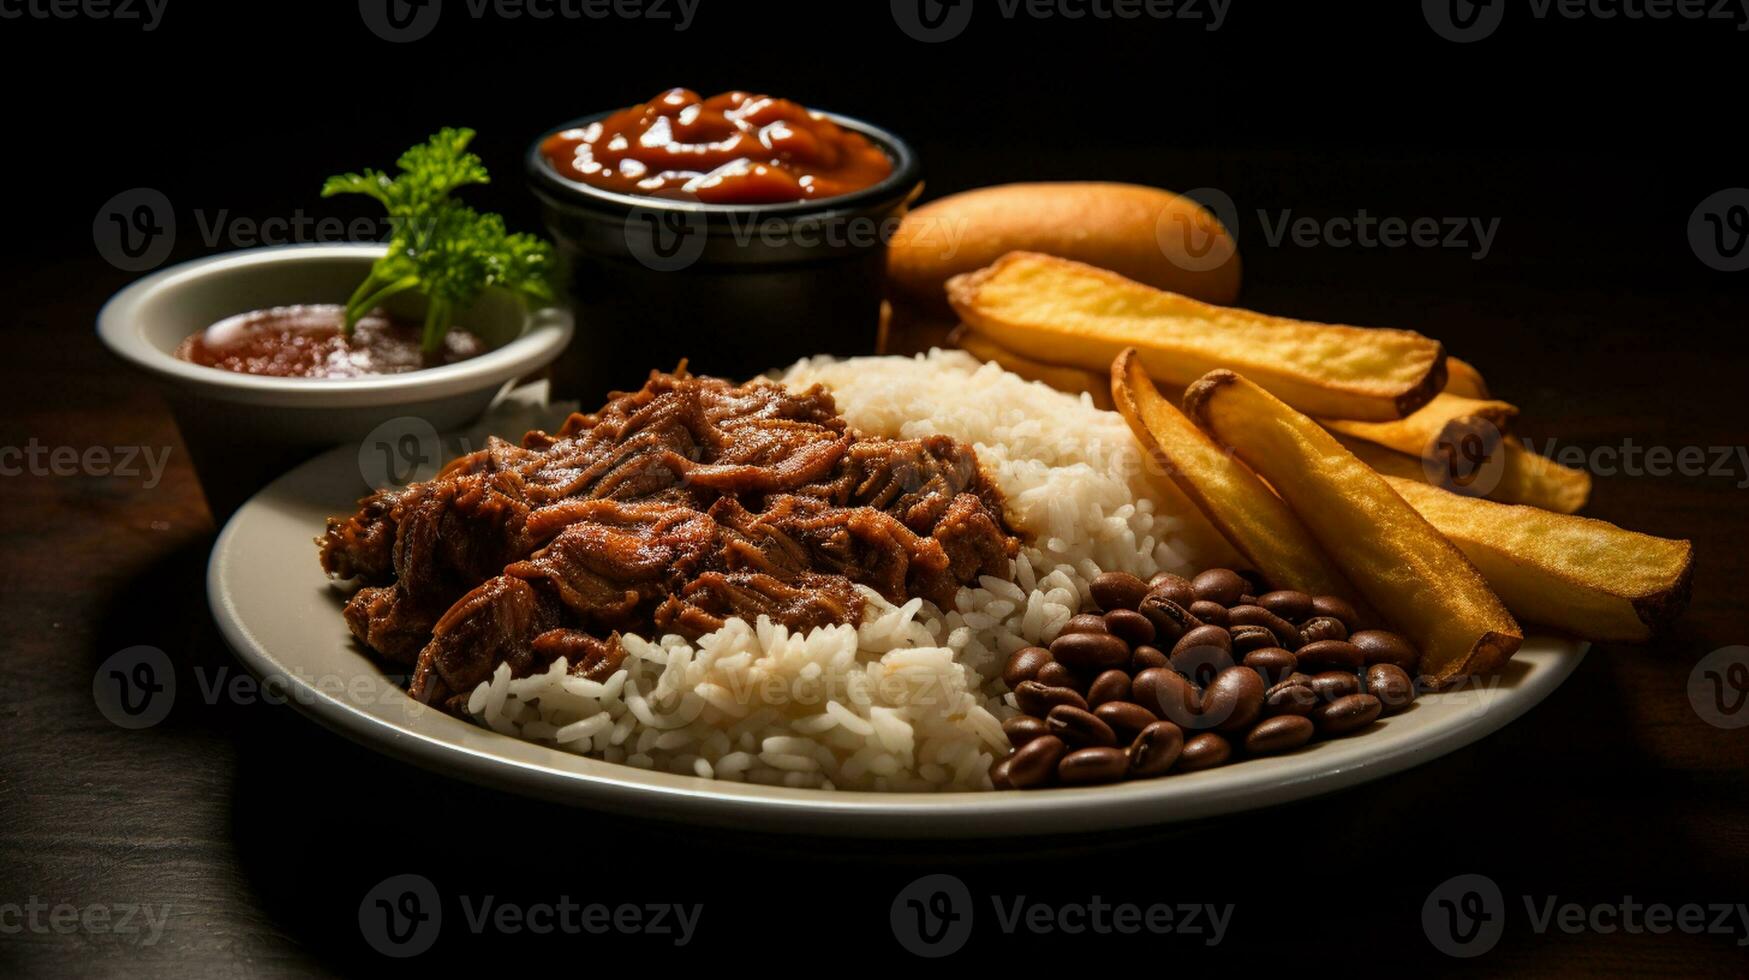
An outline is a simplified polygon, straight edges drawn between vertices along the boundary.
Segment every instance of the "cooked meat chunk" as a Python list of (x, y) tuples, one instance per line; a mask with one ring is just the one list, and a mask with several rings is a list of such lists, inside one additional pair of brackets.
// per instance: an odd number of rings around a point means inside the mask
[(1001, 495), (981, 471), (971, 448), (942, 436), (905, 440), (860, 437), (848, 429), (824, 388), (796, 394), (764, 381), (738, 386), (714, 379), (655, 372), (641, 390), (617, 395), (598, 412), (572, 415), (556, 433), (529, 432), (520, 446), (494, 439), (482, 450), (454, 460), (431, 481), (366, 497), (351, 517), (330, 519), (318, 546), (328, 573), (360, 585), (344, 615), (358, 641), (392, 663), (414, 665), (411, 694), (459, 712), (468, 693), (504, 663), (520, 678), (564, 658), (571, 673), (598, 679), (610, 676), (622, 659), (621, 632), (700, 634), (720, 628), (728, 618), (765, 616), (794, 630), (860, 620), (859, 583), (896, 602), (916, 595), (947, 607), (958, 588), (981, 574), (1003, 574), (1017, 546), (1003, 523)]

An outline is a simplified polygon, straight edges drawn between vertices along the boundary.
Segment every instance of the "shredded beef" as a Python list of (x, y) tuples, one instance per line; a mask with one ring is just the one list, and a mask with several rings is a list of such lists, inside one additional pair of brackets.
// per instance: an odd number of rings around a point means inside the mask
[(916, 595), (949, 607), (958, 588), (981, 574), (1004, 574), (1017, 545), (1003, 522), (1001, 494), (982, 472), (970, 447), (940, 436), (909, 440), (862, 437), (849, 430), (823, 387), (796, 394), (763, 380), (741, 386), (680, 373), (655, 373), (639, 391), (615, 395), (599, 412), (572, 415), (556, 433), (529, 432), (519, 446), (494, 438), (482, 450), (454, 460), (431, 481), (367, 496), (352, 516), (331, 518), (319, 543), (321, 564), (333, 576), (359, 586), (343, 614), (357, 640), (390, 663), (413, 666), (412, 695), (458, 713), (468, 693), (503, 663), (518, 677), (544, 669), (562, 656), (573, 674), (600, 680), (622, 661), (621, 632), (675, 632), (692, 638), (721, 627), (728, 618), (765, 616), (794, 630), (858, 621), (863, 603), (853, 586), (868, 586), (894, 602)]

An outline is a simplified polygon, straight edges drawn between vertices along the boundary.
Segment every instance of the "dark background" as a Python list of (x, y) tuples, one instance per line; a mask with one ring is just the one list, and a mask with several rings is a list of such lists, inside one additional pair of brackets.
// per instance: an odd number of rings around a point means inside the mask
[[(0, 902), (169, 903), (172, 924), (154, 947), (95, 934), (0, 933), (0, 972), (199, 975), (383, 970), (357, 930), (359, 897), (388, 874), (418, 871), (448, 894), (495, 894), (507, 901), (704, 901), (704, 932), (682, 955), (704, 969), (836, 970), (900, 958), (886, 915), (896, 890), (923, 873), (954, 872), (978, 895), (1238, 904), (1229, 938), (1212, 952), (1177, 937), (1003, 937), (985, 922), (954, 963), (1128, 962), (1153, 971), (1276, 960), (1302, 968), (1459, 970), (1426, 941), (1419, 909), (1438, 882), (1474, 871), (1500, 882), (1512, 917), (1485, 970), (1741, 972), (1737, 935), (1531, 934), (1518, 895), (1678, 904), (1749, 901), (1749, 739), (1696, 718), (1683, 688), (1699, 656), (1743, 641), (1743, 474), (1599, 479), (1589, 513), (1644, 531), (1697, 539), (1700, 557), (1693, 610), (1672, 637), (1644, 648), (1596, 648), (1566, 685), (1530, 715), (1478, 744), (1409, 773), (1320, 800), (1173, 829), (1073, 839), (922, 846), (774, 838), (623, 820), (482, 790), (392, 762), (270, 705), (179, 702), (169, 721), (142, 733), (110, 727), (91, 704), (91, 671), (116, 649), (149, 643), (206, 672), (236, 668), (205, 613), (202, 573), (214, 529), (160, 399), (102, 352), (91, 331), (101, 300), (135, 276), (106, 265), (93, 246), (93, 216), (117, 192), (155, 187), (173, 202), (179, 260), (234, 246), (202, 241), (197, 218), (367, 215), (315, 194), (326, 174), (389, 162), (440, 125), (469, 125), (498, 182), (472, 199), (532, 231), (537, 221), (517, 168), (528, 141), (562, 119), (647, 98), (666, 87), (766, 90), (882, 124), (909, 138), (923, 156), (930, 196), (1003, 180), (1094, 178), (1221, 190), (1237, 201), (1247, 306), (1312, 319), (1409, 327), (1443, 339), (1523, 410), (1525, 435), (1583, 447), (1743, 445), (1745, 276), (1708, 269), (1687, 243), (1688, 216), (1712, 192), (1749, 183), (1742, 161), (1741, 67), (1749, 36), (1720, 21), (1535, 20), (1514, 6), (1493, 38), (1463, 46), (1435, 35), (1417, 5), (1234, 3), (1218, 32), (1195, 22), (1003, 19), (986, 0), (957, 40), (923, 45), (900, 32), (885, 3), (703, 2), (689, 31), (643, 21), (472, 20), (456, 0), (424, 41), (394, 46), (370, 34), (353, 3), (171, 3), (156, 31), (87, 19), (0, 19), (0, 74), (7, 96), (10, 234), (0, 235), (5, 284), (0, 444), (176, 446), (166, 480), (151, 490), (118, 478), (2, 477), (0, 705)], [(1269, 245), (1258, 212), (1500, 220), (1492, 250)], [(561, 958), (570, 971), (669, 964), (660, 943), (635, 937), (478, 937), (451, 927), (413, 969)]]

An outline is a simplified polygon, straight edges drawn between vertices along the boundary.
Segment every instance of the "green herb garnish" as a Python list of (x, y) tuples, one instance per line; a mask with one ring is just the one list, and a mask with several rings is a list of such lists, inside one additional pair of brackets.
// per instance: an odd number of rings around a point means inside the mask
[(482, 214), (452, 198), (452, 192), (469, 184), (489, 184), (490, 178), (481, 158), (465, 149), (475, 134), (471, 129), (445, 128), (421, 145), (410, 148), (397, 160), (398, 175), (392, 178), (376, 169), (330, 177), (323, 186), (322, 197), (359, 193), (374, 198), (386, 208), (393, 228), (388, 250), (347, 303), (344, 330), (349, 336), (357, 321), (393, 295), (417, 290), (428, 302), (421, 347), (428, 354), (436, 352), (453, 323), (455, 312), (470, 305), (487, 287), (505, 290), (524, 302), (552, 303), (555, 264), (551, 244), (535, 236), (508, 232), (500, 215)]

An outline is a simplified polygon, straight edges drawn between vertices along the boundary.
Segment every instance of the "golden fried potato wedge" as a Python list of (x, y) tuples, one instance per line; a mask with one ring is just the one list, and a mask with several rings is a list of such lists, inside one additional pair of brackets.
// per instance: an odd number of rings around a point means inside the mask
[(1504, 469), (1496, 486), (1484, 496), (1501, 502), (1523, 504), (1567, 514), (1577, 513), (1588, 501), (1592, 482), (1589, 472), (1567, 466), (1526, 449), (1518, 439), (1509, 436), (1505, 441)]
[(1234, 372), (1222, 370), (1210, 373), (1186, 389), (1185, 413), (1266, 479), (1339, 567), (1378, 611), (1422, 651), (1422, 670), (1436, 686), (1447, 686), (1464, 677), (1498, 671), (1520, 647), (1523, 631), (1469, 560), (1379, 476), (1315, 422)]
[(1685, 608), (1689, 596), (1693, 554), (1692, 543), (1628, 531), (1602, 521), (1463, 496), (1412, 480), (1386, 477), (1393, 488), (1470, 559), (1518, 618), (1560, 629), (1587, 640), (1642, 642), (1670, 623)]
[(1448, 356), (1446, 360), (1447, 380), (1443, 390), (1447, 393), (1477, 399), (1489, 399), (1491, 395), (1483, 377), (1474, 366), (1458, 358)]
[(1006, 370), (1028, 380), (1044, 383), (1048, 386), (1070, 394), (1089, 393), (1097, 407), (1110, 411), (1113, 407), (1110, 384), (1102, 374), (1080, 368), (1045, 363), (1012, 352), (962, 325), (949, 336), (949, 341), (981, 360), (995, 363)]
[(1334, 433), (1343, 447), (1381, 474), (1426, 482), (1467, 496), (1481, 496), (1500, 503), (1528, 505), (1565, 514), (1576, 513), (1588, 500), (1592, 480), (1586, 471), (1571, 468), (1529, 451), (1513, 437), (1506, 437), (1501, 446), (1501, 457), (1495, 469), (1484, 469), (1462, 482), (1454, 480), (1451, 472), (1438, 466), (1430, 467), (1419, 458), (1339, 433)]
[(968, 325), (1008, 349), (1037, 360), (1102, 371), (1123, 348), (1135, 346), (1151, 378), (1166, 385), (1185, 385), (1213, 368), (1239, 369), (1290, 404), (1320, 417), (1380, 421), (1405, 417), (1429, 401), (1445, 384), (1445, 356), (1440, 343), (1409, 331), (1319, 324), (1213, 305), (1137, 283), (1107, 270), (1036, 253), (1011, 252), (987, 268), (953, 277), (948, 284), (949, 301)]
[(1248, 565), (1263, 575), (1272, 588), (1338, 595), (1355, 601), (1359, 596), (1287, 506), (1252, 471), (1218, 445), (1161, 395), (1150, 379), (1134, 348), (1124, 350), (1110, 365), (1110, 390), (1117, 408), (1148, 453), (1230, 543)]
[(1403, 419), (1384, 422), (1364, 422), (1344, 420), (1325, 420), (1324, 425), (1334, 432), (1368, 441), (1432, 461), (1447, 469), (1478, 466), (1500, 448), (1504, 433), (1518, 413), (1517, 407), (1503, 401), (1476, 399), (1441, 391), (1426, 405)]

